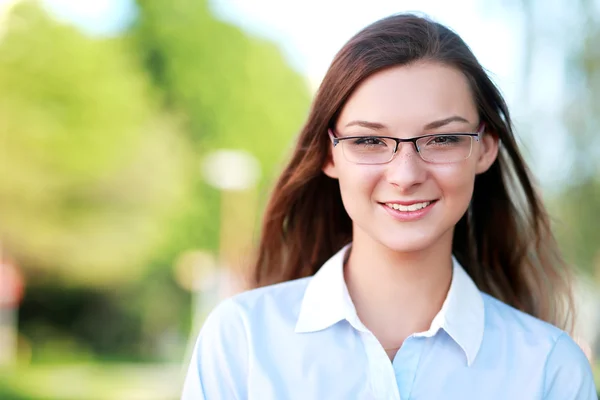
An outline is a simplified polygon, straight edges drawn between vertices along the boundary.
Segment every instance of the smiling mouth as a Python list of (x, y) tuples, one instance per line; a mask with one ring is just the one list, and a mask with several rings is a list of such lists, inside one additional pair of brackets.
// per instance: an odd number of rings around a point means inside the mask
[(435, 202), (436, 201), (428, 201), (424, 202), (415, 203), (408, 205), (404, 205), (396, 203), (382, 203), (386, 206), (395, 210), (403, 212), (412, 212), (420, 210), (425, 208)]

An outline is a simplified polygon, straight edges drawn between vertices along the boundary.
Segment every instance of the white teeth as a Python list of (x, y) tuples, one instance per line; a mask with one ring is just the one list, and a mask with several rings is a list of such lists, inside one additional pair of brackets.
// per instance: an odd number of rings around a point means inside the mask
[(405, 212), (412, 211), (416, 211), (424, 208), (431, 204), (431, 202), (423, 202), (421, 203), (415, 203), (407, 206), (394, 203), (386, 203), (386, 207), (387, 206), (396, 210), (402, 211)]

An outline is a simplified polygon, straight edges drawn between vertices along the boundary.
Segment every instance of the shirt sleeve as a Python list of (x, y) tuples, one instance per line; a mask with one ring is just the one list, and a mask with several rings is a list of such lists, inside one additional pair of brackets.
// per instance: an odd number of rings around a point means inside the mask
[(563, 333), (558, 338), (546, 361), (545, 371), (544, 400), (598, 400), (591, 367), (587, 358), (582, 350), (569, 335)]
[(246, 329), (242, 313), (239, 307), (231, 298), (223, 302), (211, 312), (204, 323), (197, 340), (184, 383), (181, 400), (188, 400), (247, 399), (247, 389), (248, 353)]

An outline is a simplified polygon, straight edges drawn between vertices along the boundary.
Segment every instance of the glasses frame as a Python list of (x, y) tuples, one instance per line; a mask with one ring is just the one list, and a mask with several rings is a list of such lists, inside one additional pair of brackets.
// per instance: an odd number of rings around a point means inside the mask
[[(344, 140), (359, 139), (373, 137), (392, 140), (396, 143), (390, 159), (384, 162), (374, 163), (360, 163), (348, 160), (344, 151), (344, 156), (347, 160), (356, 164), (365, 165), (379, 165), (391, 162), (394, 158), (401, 143), (405, 143), (409, 142), (413, 144), (413, 146), (421, 159), (427, 163), (438, 164), (424, 159), (417, 143), (418, 140), (423, 138), (441, 136), (467, 136), (471, 137), (477, 141), (479, 141), (485, 130), (485, 124), (483, 121), (474, 133), (463, 132), (456, 133), (452, 132), (446, 133), (431, 134), (413, 137), (404, 139), (393, 137), (377, 135), (352, 136), (344, 137), (337, 137), (333, 128), (328, 128), (328, 133), (334, 147)], [(455, 162), (459, 162), (468, 159), (472, 153), (472, 141), (471, 144), (471, 150), (468, 156), (463, 159)], [(442, 164), (449, 164), (447, 163), (439, 163)]]

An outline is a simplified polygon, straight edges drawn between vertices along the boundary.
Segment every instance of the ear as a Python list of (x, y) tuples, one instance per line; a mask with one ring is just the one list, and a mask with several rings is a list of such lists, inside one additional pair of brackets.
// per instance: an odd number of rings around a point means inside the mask
[(332, 151), (334, 146), (330, 143), (328, 147), (328, 152), (325, 163), (324, 164), (322, 168), (322, 171), (329, 177), (334, 179), (338, 179), (338, 174)]
[(484, 132), (481, 137), (480, 142), (478, 157), (476, 165), (476, 173), (479, 174), (486, 172), (494, 162), (497, 157), (499, 149), (499, 137), (495, 133), (489, 132)]

